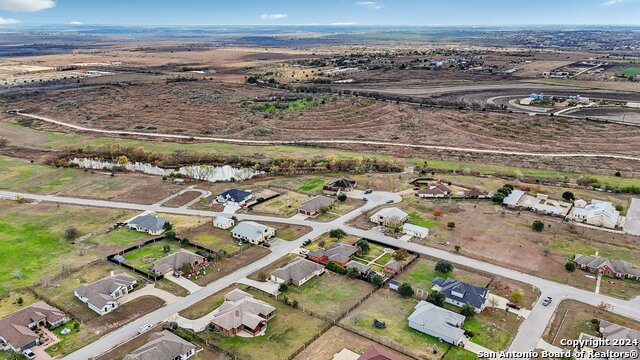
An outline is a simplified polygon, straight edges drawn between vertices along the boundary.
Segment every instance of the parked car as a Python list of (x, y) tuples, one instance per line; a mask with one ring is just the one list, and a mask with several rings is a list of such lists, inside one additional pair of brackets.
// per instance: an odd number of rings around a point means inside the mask
[(379, 329), (384, 329), (386, 328), (386, 324), (385, 322), (381, 322), (376, 319), (374, 319), (373, 326)]
[(385, 202), (388, 204), (393, 204), (394, 202), (394, 200), (390, 200), (392, 199), (388, 200)]
[(299, 254), (305, 256), (310, 252), (310, 251), (306, 249), (303, 249), (299, 251)]
[(509, 302), (508, 304), (507, 302), (507, 307), (512, 308), (516, 310), (520, 310), (521, 308), (521, 306), (513, 302)]
[(549, 297), (545, 297), (542, 303), (543, 306), (547, 306), (552, 302), (552, 298), (548, 296)]
[(265, 241), (265, 242), (262, 243), (263, 246), (268, 248), (272, 245), (270, 243)]
[(150, 324), (146, 324), (144, 325), (138, 329), (138, 333), (141, 334), (151, 329), (152, 326)]
[(371, 189), (366, 189), (364, 192), (364, 194), (370, 194), (374, 191)]
[(361, 199), (366, 202), (369, 200), (366, 198)]
[(35, 353), (31, 350), (29, 349), (27, 349), (23, 351), (23, 355), (28, 359), (31, 360), (36, 358), (36, 357)]
[(308, 239), (303, 242), (303, 246), (309, 245), (311, 242), (311, 241), (312, 240)]

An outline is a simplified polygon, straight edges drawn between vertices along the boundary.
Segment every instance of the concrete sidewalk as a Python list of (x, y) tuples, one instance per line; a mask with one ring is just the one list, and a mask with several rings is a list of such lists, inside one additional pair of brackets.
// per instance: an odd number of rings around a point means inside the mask
[(203, 288), (190, 280), (182, 276), (176, 278), (171, 274), (169, 274), (163, 278), (178, 285), (186, 289), (191, 294), (202, 289)]

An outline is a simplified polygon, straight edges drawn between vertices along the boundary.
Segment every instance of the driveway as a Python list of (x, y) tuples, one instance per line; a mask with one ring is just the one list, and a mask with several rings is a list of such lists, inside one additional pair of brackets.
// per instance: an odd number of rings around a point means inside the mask
[[(499, 309), (506, 309), (510, 312), (520, 316), (526, 319), (530, 315), (531, 311), (523, 308), (519, 310), (508, 308), (507, 304), (510, 302), (508, 299), (498, 296), (494, 294), (490, 293), (488, 297), (487, 306), (492, 307)], [(490, 306), (494, 304), (496, 306)]]
[(190, 280), (182, 276), (181, 276), (177, 278), (172, 275), (173, 274), (169, 274), (164, 278), (186, 289), (191, 294), (202, 289), (203, 288)]
[(242, 278), (236, 283), (247, 285), (262, 291), (271, 295), (276, 296), (280, 293), (279, 290), (280, 284), (270, 281), (263, 282), (250, 279), (246, 278)]
[(495, 352), (489, 349), (488, 349), (470, 341), (469, 339), (465, 338), (464, 338), (462, 342), (463, 342), (464, 346), (465, 349), (476, 354), (482, 352), (486, 354)]
[(147, 284), (147, 285), (130, 293), (126, 295), (122, 298), (120, 303), (121, 305), (125, 303), (133, 300), (140, 297), (145, 296), (154, 296), (159, 298), (163, 300), (168, 304), (175, 302), (180, 298), (164, 290), (156, 288), (153, 284)]
[(634, 235), (640, 236), (640, 199), (632, 198), (630, 206), (627, 212), (626, 219), (624, 225), (624, 232)]

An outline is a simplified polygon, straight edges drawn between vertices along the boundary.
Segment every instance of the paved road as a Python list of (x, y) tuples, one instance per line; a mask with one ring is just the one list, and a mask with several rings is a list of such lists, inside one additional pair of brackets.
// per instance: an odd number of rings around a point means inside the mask
[[(542, 297), (550, 296), (554, 299), (550, 306), (543, 306), (540, 301), (536, 303), (530, 315), (523, 323), (509, 349), (513, 351), (529, 351), (536, 347), (558, 304), (564, 299), (574, 299), (595, 306), (603, 301), (614, 306), (611, 311), (640, 321), (640, 309), (636, 302), (618, 299), (547, 280), (532, 275), (418, 244), (404, 241), (387, 236), (379, 232), (358, 229), (345, 224), (350, 220), (358, 216), (363, 212), (383, 204), (388, 200), (400, 201), (400, 197), (395, 194), (383, 192), (375, 192), (366, 196), (370, 200), (364, 206), (330, 222), (322, 223), (299, 219), (292, 219), (246, 214), (237, 214), (238, 219), (288, 223), (311, 226), (312, 232), (292, 242), (280, 242), (278, 246), (271, 248), (271, 254), (212, 283), (201, 290), (161, 309), (155, 311), (105, 336), (99, 340), (68, 356), (64, 359), (86, 359), (91, 354), (98, 354), (134, 336), (138, 328), (145, 323), (154, 324), (160, 322), (181, 310), (239, 280), (253, 272), (271, 263), (300, 246), (305, 239), (313, 239), (331, 229), (339, 227), (354, 236), (367, 238), (384, 244), (435, 257), (535, 286), (542, 291)], [(78, 205), (154, 211), (187, 215), (214, 216), (220, 214), (215, 212), (180, 208), (162, 208), (155, 205), (146, 205), (96, 200), (0, 191), (0, 198), (14, 199), (18, 196), (27, 199)]]
[(109, 130), (85, 127), (37, 115), (21, 113), (17, 112), (18, 115), (47, 122), (80, 131), (117, 135), (131, 135), (145, 137), (175, 139), (192, 139), (206, 141), (234, 143), (242, 144), (265, 145), (326, 144), (348, 144), (369, 145), (386, 146), (427, 149), (432, 150), (442, 150), (456, 152), (487, 154), (509, 155), (533, 157), (572, 158), (599, 158), (640, 161), (640, 157), (616, 154), (599, 153), (551, 152), (546, 153), (538, 152), (528, 152), (510, 151), (499, 149), (485, 149), (431, 145), (412, 144), (406, 143), (360, 140), (336, 139), (314, 139), (298, 141), (296, 140), (254, 140), (212, 137), (196, 136), (172, 134), (152, 133), (146, 133), (130, 131)]

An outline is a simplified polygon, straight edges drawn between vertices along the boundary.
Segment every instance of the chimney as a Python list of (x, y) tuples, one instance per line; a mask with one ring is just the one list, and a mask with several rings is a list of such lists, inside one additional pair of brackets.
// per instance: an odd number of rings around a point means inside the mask
[(115, 275), (115, 273), (112, 269), (110, 272), (110, 277), (114, 277)]
[(237, 309), (235, 311), (235, 317), (238, 318), (240, 317), (240, 311), (241, 310)]

